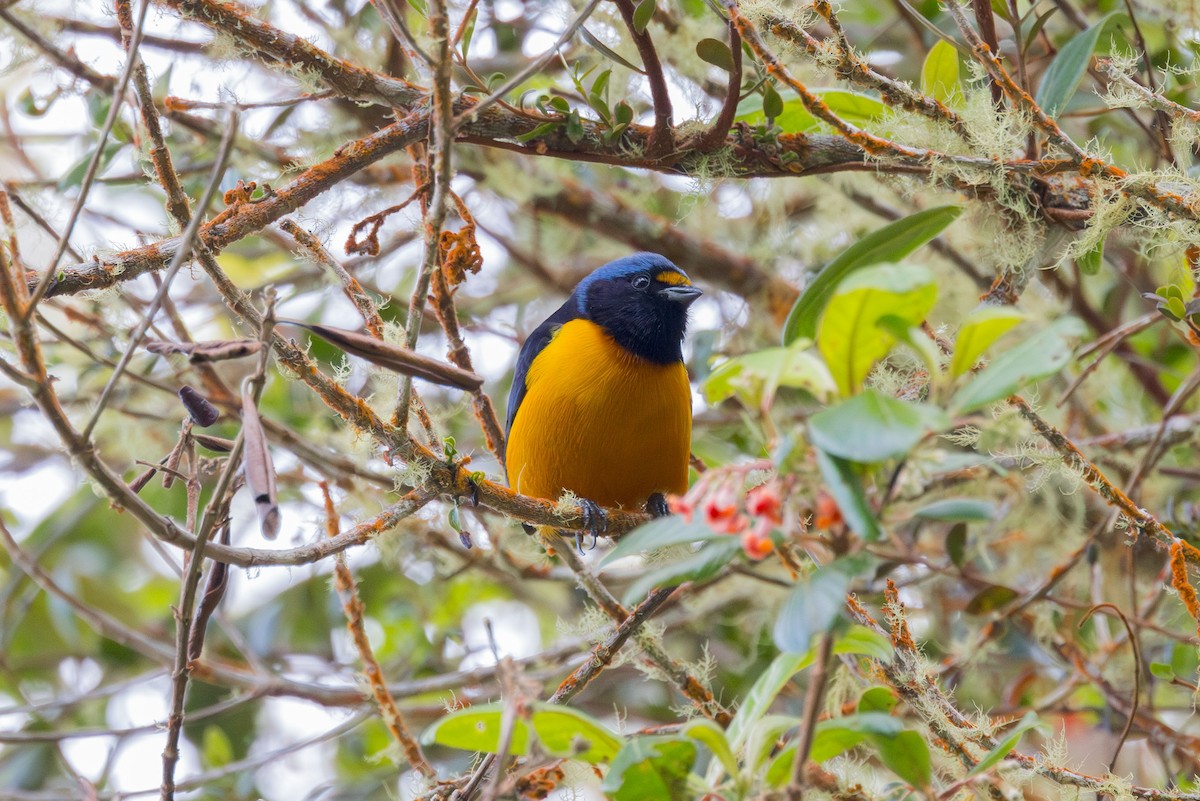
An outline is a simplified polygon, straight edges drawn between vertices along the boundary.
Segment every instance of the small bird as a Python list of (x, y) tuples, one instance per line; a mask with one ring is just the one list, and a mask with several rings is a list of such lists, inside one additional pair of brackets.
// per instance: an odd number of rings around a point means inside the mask
[(595, 536), (606, 524), (600, 506), (646, 509), (654, 514), (666, 514), (665, 493), (683, 494), (687, 488), (692, 419), (690, 386), (681, 353), (690, 304), (703, 294), (680, 268), (661, 255), (641, 252), (614, 261), (585, 276), (564, 304), (532, 332), (520, 350), (508, 405), (507, 474), (510, 487), (523, 494), (554, 500), (567, 490), (580, 497), (585, 513), (585, 525)]

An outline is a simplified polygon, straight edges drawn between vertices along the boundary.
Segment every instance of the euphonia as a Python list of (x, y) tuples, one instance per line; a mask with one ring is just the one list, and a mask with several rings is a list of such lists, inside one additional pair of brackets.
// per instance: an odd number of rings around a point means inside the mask
[(564, 304), (532, 332), (520, 350), (508, 403), (506, 463), (509, 486), (523, 494), (554, 500), (567, 490), (580, 497), (592, 533), (604, 522), (600, 506), (647, 509), (656, 515), (667, 512), (663, 493), (684, 493), (687, 487), (692, 419), (690, 386), (681, 354), (689, 307), (702, 293), (681, 269), (661, 255), (643, 252), (624, 257), (598, 268), (582, 280)]

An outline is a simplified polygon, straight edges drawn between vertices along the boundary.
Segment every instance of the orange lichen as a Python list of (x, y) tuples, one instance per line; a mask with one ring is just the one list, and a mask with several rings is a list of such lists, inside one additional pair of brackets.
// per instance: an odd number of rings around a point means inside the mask
[(886, 604), (885, 611), (890, 626), (893, 645), (897, 650), (914, 651), (916, 647), (904, 615), (904, 608), (898, 596), (898, 590), (894, 582), (889, 578), (886, 583), (884, 594)]
[[(1170, 557), (1171, 583), (1177, 592), (1181, 600), (1197, 624), (1197, 632), (1200, 637), (1200, 600), (1195, 589), (1189, 581), (1187, 566), (1187, 557), (1183, 541), (1178, 539), (1170, 546)], [(1188, 546), (1193, 551), (1197, 550)]]

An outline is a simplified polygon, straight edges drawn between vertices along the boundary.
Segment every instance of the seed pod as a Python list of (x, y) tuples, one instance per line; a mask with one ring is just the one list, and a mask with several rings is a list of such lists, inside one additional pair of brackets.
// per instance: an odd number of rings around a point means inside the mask
[(220, 413), (215, 406), (190, 386), (185, 385), (177, 393), (195, 424), (201, 427), (208, 427), (215, 423), (220, 418)]

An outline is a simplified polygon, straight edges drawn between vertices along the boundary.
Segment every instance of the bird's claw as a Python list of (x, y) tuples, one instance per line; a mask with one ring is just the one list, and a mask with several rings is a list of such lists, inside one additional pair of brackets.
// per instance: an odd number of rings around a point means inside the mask
[(645, 506), (646, 512), (655, 518), (664, 517), (670, 515), (670, 509), (666, 499), (663, 493), (654, 493), (649, 498)]
[(583, 527), (576, 535), (576, 544), (580, 553), (584, 554), (583, 539), (585, 533), (589, 533), (594, 537), (590, 550), (596, 547), (599, 536), (607, 531), (607, 515), (603, 508), (594, 502), (586, 499), (580, 499), (579, 503), (582, 509)]

